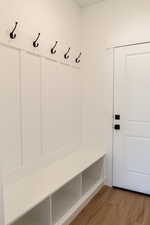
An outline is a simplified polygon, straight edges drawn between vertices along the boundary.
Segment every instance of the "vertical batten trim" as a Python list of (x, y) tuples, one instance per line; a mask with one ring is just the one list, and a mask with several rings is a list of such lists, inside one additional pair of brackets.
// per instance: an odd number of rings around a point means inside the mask
[(19, 50), (19, 102), (20, 110), (19, 108), (20, 115), (20, 119), (19, 117), (20, 121), (20, 143), (21, 159), (21, 166), (22, 168), (24, 164), (23, 153), (23, 115), (22, 111), (23, 107), (22, 102), (22, 57), (23, 51), (21, 50)]
[(0, 223), (1, 225), (5, 225), (4, 216), (4, 203), (3, 188), (3, 180), (2, 169), (0, 165)]
[(0, 181), (0, 223), (1, 225), (5, 225), (4, 218), (4, 206), (3, 193), (3, 186)]
[(43, 100), (42, 96), (43, 98), (43, 93), (42, 89), (43, 85), (43, 59), (44, 58), (40, 57), (40, 138), (41, 150), (41, 154), (45, 153), (44, 152), (43, 145)]

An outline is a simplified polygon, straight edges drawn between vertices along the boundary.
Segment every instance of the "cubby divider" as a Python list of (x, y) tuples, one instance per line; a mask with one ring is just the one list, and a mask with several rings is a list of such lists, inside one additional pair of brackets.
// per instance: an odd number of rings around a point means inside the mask
[(52, 218), (53, 224), (56, 224), (76, 203), (80, 198), (81, 196), (81, 177), (80, 175), (78, 176), (65, 185), (60, 189), (52, 195)]

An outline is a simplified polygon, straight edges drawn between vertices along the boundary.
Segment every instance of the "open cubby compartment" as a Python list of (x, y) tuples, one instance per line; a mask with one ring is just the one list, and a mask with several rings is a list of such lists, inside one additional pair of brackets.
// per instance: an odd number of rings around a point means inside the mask
[(81, 196), (81, 192), (82, 188), (81, 187), (82, 183), (82, 179), (81, 175), (79, 175), (76, 177), (68, 183), (66, 184), (52, 195), (52, 217), (53, 225), (57, 223), (62, 217), (66, 215), (69, 210), (73, 207), (80, 198)]
[(82, 173), (82, 188), (83, 194), (84, 194), (90, 190), (94, 185), (99, 183), (103, 181), (104, 179), (104, 158), (102, 158), (100, 159), (96, 162), (93, 164)]
[(15, 222), (11, 224), (13, 225), (51, 225), (51, 202), (50, 198), (48, 198), (46, 199), (36, 206), (23, 216)]

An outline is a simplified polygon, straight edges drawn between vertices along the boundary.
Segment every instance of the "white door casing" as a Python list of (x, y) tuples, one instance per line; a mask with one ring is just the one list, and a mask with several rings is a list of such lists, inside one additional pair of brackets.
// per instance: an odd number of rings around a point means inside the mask
[(114, 149), (113, 176), (113, 186), (115, 186), (143, 193), (150, 194), (150, 101), (149, 103), (150, 95), (150, 44), (142, 44), (126, 47), (116, 48), (114, 54), (115, 69), (114, 74), (114, 114), (120, 114), (120, 120), (114, 120), (114, 124), (120, 124), (120, 130), (114, 130)]

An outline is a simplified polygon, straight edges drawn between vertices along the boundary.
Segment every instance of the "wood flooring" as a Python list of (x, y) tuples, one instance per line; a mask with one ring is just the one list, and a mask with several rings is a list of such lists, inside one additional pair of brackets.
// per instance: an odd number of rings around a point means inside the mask
[(140, 194), (130, 192), (117, 189), (109, 188), (111, 187), (104, 186), (101, 190), (87, 206), (87, 207), (83, 209), (81, 213), (78, 216), (70, 225), (150, 225), (150, 197)]

